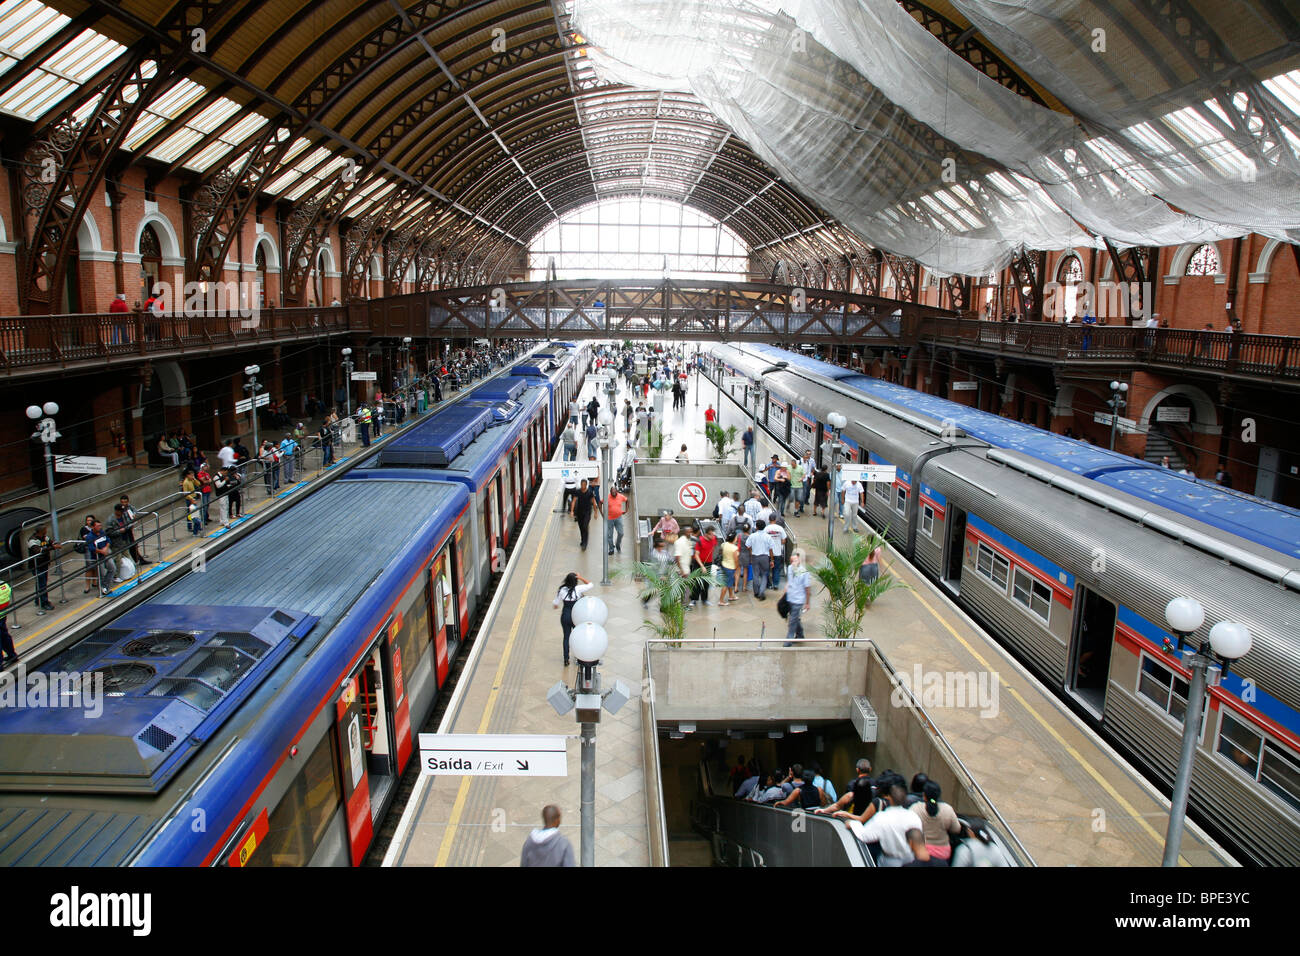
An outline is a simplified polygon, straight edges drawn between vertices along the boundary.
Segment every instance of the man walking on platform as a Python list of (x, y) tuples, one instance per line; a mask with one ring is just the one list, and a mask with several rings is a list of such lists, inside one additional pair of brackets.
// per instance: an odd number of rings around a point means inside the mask
[(533, 830), (526, 840), (521, 853), (520, 867), (572, 867), (576, 865), (572, 846), (569, 840), (559, 832), (561, 812), (556, 805), (548, 805), (542, 810), (543, 828)]
[(580, 545), (582, 550), (586, 550), (588, 543), (588, 528), (592, 515), (593, 509), (597, 512), (603, 514), (595, 493), (590, 487), (587, 480), (583, 479), (574, 498), (573, 512), (580, 531)]
[(744, 450), (744, 466), (747, 470), (753, 467), (754, 459), (754, 433), (752, 427), (747, 427), (742, 438), (742, 442)]

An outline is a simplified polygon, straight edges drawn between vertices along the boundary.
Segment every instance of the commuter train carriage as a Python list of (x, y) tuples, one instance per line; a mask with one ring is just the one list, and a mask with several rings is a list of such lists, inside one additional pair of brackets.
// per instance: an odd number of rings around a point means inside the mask
[(792, 448), (809, 447), (831, 410), (847, 416), (845, 435), (869, 461), (895, 465), (896, 481), (869, 486), (861, 506), (874, 527), (887, 528), (894, 544), (1022, 659), (1168, 788), (1176, 770), (1189, 675), (1177, 656), (1165, 650), (1164, 606), (1173, 596), (1194, 596), (1207, 610), (1202, 632), (1223, 619), (1247, 625), (1254, 648), (1208, 696), (1191, 794), (1191, 805), (1242, 854), (1257, 864), (1300, 864), (1300, 596), (1300, 513), (1236, 494), (1098, 448), (772, 348), (712, 348), (723, 369), (753, 378), (776, 358), (789, 359), (792, 369), (764, 376), (765, 385), (790, 411), (769, 426)]
[(0, 863), (12, 865), (319, 865), (360, 863), (416, 745), (416, 733), (432, 710), (487, 587), (495, 549), (508, 544), (520, 511), (536, 490), (541, 461), (553, 443), (549, 384), (508, 376), (492, 380), (441, 409), (381, 450), (414, 448), (428, 437), (425, 467), (358, 467), (321, 488), (156, 595), (37, 668), (45, 683), (67, 688), (67, 674), (102, 674), (106, 695), (76, 707), (0, 708)]
[(570, 401), (579, 394), (582, 388), (586, 369), (589, 363), (591, 350), (589, 344), (561, 343), (548, 343), (512, 368), (512, 374), (528, 379), (532, 382), (545, 382), (549, 385), (551, 410), (549, 417), (551, 433), (557, 437), (562, 431)]
[(436, 412), (383, 447), (378, 456), (354, 472), (357, 476), (395, 478), (418, 468), (420, 474), (465, 485), (472, 499), (464, 533), (475, 543), (466, 576), (469, 593), (478, 597), (485, 593), (494, 570), (500, 570), (500, 554), (509, 544), (514, 526), (540, 480), (541, 466), (554, 444), (550, 390), (532, 379), (509, 376), (485, 384), (450, 408)]
[(473, 553), (464, 537), (470, 495), (463, 485), (413, 474), (403, 479), (356, 480), (349, 474), (325, 486), (163, 591), (39, 667), (46, 676), (75, 672), (104, 676), (103, 715), (86, 706), (0, 710), (0, 862), (11, 865), (288, 865), (359, 863), (415, 746), (415, 733), (432, 707), (456, 650), (451, 622), (465, 619), (464, 591), (452, 585)]

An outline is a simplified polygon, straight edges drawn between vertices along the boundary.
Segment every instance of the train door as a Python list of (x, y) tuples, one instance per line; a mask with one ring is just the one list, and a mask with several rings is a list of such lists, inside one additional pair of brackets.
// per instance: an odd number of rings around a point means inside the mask
[(451, 590), (450, 557), (450, 545), (440, 553), (430, 569), (431, 601), (433, 613), (433, 642), (435, 653), (434, 668), (439, 688), (444, 685), (454, 653), (449, 646), (449, 638), (455, 626), (455, 616), (447, 613), (449, 600), (454, 605), (454, 595)]
[(1114, 643), (1116, 608), (1113, 602), (1082, 585), (1078, 585), (1075, 596), (1075, 612), (1070, 650), (1067, 689), (1098, 718), (1102, 718), (1109, 675), (1110, 657)]
[(363, 717), (359, 691), (360, 681), (355, 674), (343, 688), (343, 692), (336, 704), (336, 729), (340, 743), (341, 775), (343, 784), (351, 861), (353, 866), (360, 865), (373, 836), (372, 802), (365, 746), (365, 733), (362, 725)]
[(372, 813), (376, 818), (389, 796), (398, 774), (393, 720), (394, 708), (394, 686), (388, 642), (382, 642), (373, 647), (367, 654), (356, 676), (367, 773), (370, 781)]
[(960, 595), (960, 581), (964, 559), (967, 517), (964, 509), (949, 507), (947, 515), (947, 531), (942, 581), (946, 588), (954, 594)]
[(499, 547), (504, 549), (508, 543), (507, 539), (508, 535), (505, 519), (506, 515), (505, 503), (509, 493), (503, 486), (508, 480), (509, 473), (508, 466), (493, 483), (492, 505), (495, 509), (496, 526), (499, 530)]

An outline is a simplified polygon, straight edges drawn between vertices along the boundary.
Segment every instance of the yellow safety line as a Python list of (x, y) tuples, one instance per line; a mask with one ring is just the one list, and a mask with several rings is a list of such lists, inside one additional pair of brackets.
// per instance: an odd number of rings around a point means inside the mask
[[(1028, 703), (1024, 697), (999, 674), (998, 680), (1061, 746), (1160, 846), (1164, 846), (1164, 837), (1146, 821), (1142, 814), (1119, 793), (1092, 764), (1064, 739), (1058, 731)], [(996, 673), (986, 659), (952, 627), (950, 623), (915, 590), (911, 589), (912, 596), (990, 673)], [(1189, 866), (1188, 861), (1180, 855), (1179, 860), (1180, 865)]]
[[(552, 523), (553, 513), (544, 527), (542, 537), (525, 582), (525, 588), (510, 629), (485, 707), (476, 734), (486, 733), (500, 690), (516, 637), (523, 618), (528, 596), (534, 581), (541, 557), (545, 552), (545, 543)], [(454, 840), (454, 835), (466, 802), (473, 777), (463, 776), (443, 836), (434, 866), (446, 866)], [(543, 506), (539, 495), (533, 507)], [(488, 636), (480, 633), (480, 640)]]

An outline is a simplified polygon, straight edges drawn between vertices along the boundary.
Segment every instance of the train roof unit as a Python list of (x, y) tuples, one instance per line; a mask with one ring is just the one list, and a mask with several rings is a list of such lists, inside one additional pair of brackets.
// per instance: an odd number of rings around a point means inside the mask
[[(391, 476), (400, 472), (383, 470), (393, 466), (421, 465), (436, 470), (438, 475), (478, 489), (494, 475), (501, 457), (518, 439), (535, 409), (549, 402), (549, 389), (542, 384), (530, 385), (522, 379), (512, 379), (525, 387), (517, 392), (517, 399), (495, 398), (477, 391), (461, 399), (445, 411), (457, 413), (446, 417), (440, 412), (410, 429), (397, 440), (382, 449), (375, 461), (374, 469), (359, 468), (352, 473), (362, 478), (378, 474)], [(464, 441), (465, 433), (458, 423), (469, 418), (486, 423), (469, 441)]]

